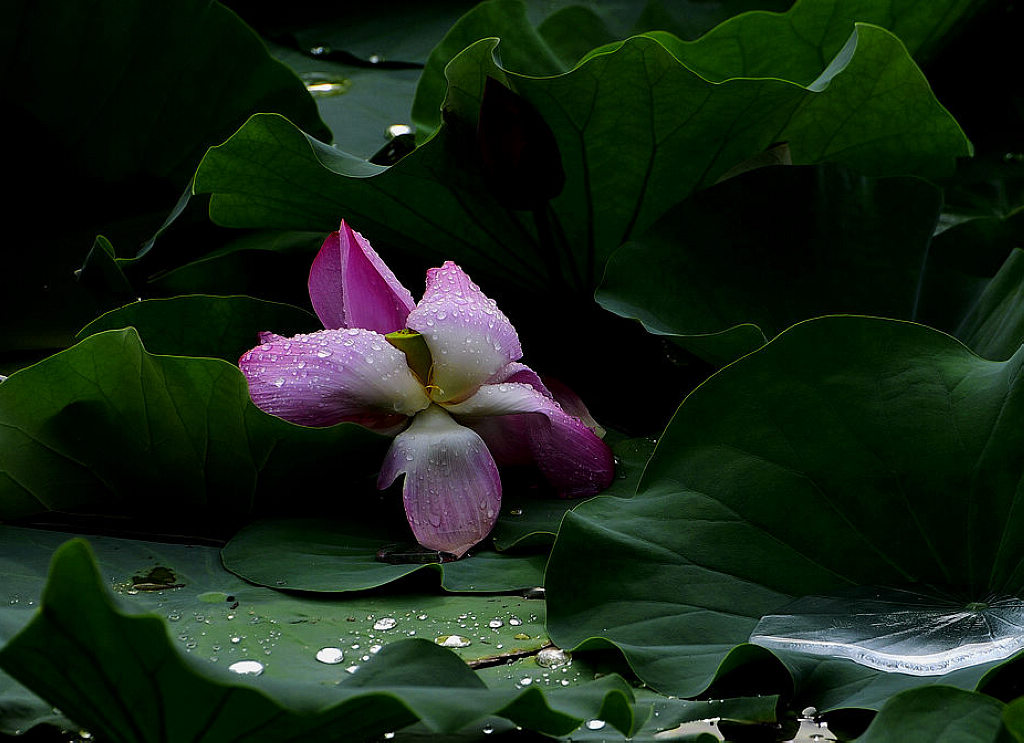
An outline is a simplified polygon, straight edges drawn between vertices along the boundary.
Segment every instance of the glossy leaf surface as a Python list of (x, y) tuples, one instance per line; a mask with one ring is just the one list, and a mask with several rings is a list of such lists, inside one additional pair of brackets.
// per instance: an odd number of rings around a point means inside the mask
[[(688, 396), (663, 436), (633, 499), (597, 498), (567, 516), (549, 563), (550, 627), (554, 640), (568, 647), (605, 638), (621, 648), (641, 678), (662, 691), (691, 696), (706, 688), (736, 643), (744, 643), (759, 619), (795, 598), (854, 586), (926, 584), (975, 601), (1020, 592), (1022, 556), (1016, 534), (1024, 459), (1019, 418), (1024, 413), (1020, 371), (1022, 352), (1003, 363), (982, 360), (949, 336), (912, 324), (857, 317), (832, 317), (798, 324), (758, 351), (721, 371)], [(921, 681), (853, 666), (848, 672), (859, 681), (837, 682), (846, 661), (828, 661), (830, 682), (806, 703), (818, 706), (875, 706), (894, 690)], [(782, 654), (799, 686), (814, 687), (815, 663)], [(974, 687), (986, 667), (978, 666), (941, 677), (945, 683)], [(990, 533), (996, 523), (1004, 537)]]

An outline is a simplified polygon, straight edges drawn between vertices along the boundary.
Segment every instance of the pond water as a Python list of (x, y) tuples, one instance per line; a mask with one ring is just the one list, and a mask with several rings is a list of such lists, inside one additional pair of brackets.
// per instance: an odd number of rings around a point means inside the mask
[(794, 651), (818, 656), (845, 658), (874, 669), (920, 676), (940, 675), (964, 668), (1009, 657), (1024, 647), (1024, 600), (1010, 596), (990, 596), (981, 601), (966, 601), (921, 590), (862, 587), (842, 595), (803, 597), (762, 618), (749, 637), (751, 643), (774, 650)]

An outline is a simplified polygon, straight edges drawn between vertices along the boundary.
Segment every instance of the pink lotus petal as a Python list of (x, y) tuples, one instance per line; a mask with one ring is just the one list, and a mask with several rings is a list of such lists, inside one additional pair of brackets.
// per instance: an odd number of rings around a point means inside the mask
[(415, 417), (409, 427), (397, 436), (387, 454), (378, 479), (378, 488), (386, 488), (401, 474), (405, 474), (403, 497), (408, 521), (417, 540), (422, 546), (460, 556), (488, 535), (496, 521), (501, 502), (501, 483), (495, 463), (484, 442), (475, 432), (457, 423), (438, 406), (432, 405)]
[(517, 333), (505, 315), (480, 290), (458, 266), (448, 260), (441, 268), (430, 269), (427, 274), (427, 285), (424, 297), (407, 318), (407, 326), (423, 335), (433, 359), (432, 383), (439, 388), (432, 397), (437, 401), (461, 400), (468, 396), (497, 372), (523, 355)]
[(582, 399), (569, 387), (557, 379), (550, 377), (546, 377), (545, 382), (553, 398), (567, 414), (579, 419), (585, 426), (593, 431), (600, 438), (604, 437), (605, 431), (592, 416)]
[(547, 397), (555, 399), (552, 394), (539, 375), (528, 366), (520, 362), (512, 362), (499, 371), (488, 380), (487, 384), (514, 383), (522, 383), (530, 385)]
[(343, 220), (339, 230), (330, 234), (325, 241), (311, 268), (308, 285), (311, 301), (316, 312), (326, 328), (364, 328), (384, 334), (405, 328), (406, 318), (415, 305), (412, 296), (362, 236), (354, 231)]
[(532, 460), (552, 487), (562, 496), (571, 497), (596, 494), (610, 486), (614, 476), (614, 460), (611, 451), (600, 438), (577, 418), (565, 413), (558, 404), (529, 385), (518, 383), (504, 383), (496, 385), (484, 385), (472, 396), (463, 402), (446, 406), (447, 411), (482, 435), (502, 463), (522, 463), (523, 452), (527, 447)]
[(239, 361), (239, 366), (247, 378), (253, 402), (264, 411), (294, 423), (311, 426), (327, 426), (342, 422), (354, 422), (384, 433), (396, 432), (408, 417), (427, 407), (429, 403), (423, 388), (408, 368), (405, 355), (390, 344), (379, 334), (369, 329), (328, 330), (287, 338), (278, 336), (244, 354)]

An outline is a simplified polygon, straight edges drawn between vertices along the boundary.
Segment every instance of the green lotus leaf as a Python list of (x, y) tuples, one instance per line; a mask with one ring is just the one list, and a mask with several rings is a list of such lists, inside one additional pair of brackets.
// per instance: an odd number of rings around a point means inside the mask
[[(153, 355), (146, 351), (133, 328), (100, 332), (69, 349), (14, 374), (0, 385), (0, 513), (4, 520), (48, 510), (130, 514), (145, 521), (145, 529), (170, 532), (177, 528), (213, 532), (241, 523), (254, 510), (327, 507), (337, 496), (320, 488), (322, 461), (338, 462), (352, 456), (350, 487), (359, 487), (359, 473), (372, 474), (360, 460), (379, 461), (387, 440), (350, 423), (320, 430), (298, 427), (261, 412), (250, 401), (246, 382), (238, 368), (221, 360)], [(310, 494), (305, 498), (282, 497), (298, 488)], [(196, 524), (199, 512), (207, 515)]]
[[(611, 676), (623, 669), (585, 657), (554, 665), (538, 664), (537, 650), (548, 642), (544, 629), (544, 602), (512, 596), (441, 596), (412, 590), (385, 595), (380, 593), (329, 599), (253, 586), (222, 569), (216, 547), (147, 542), (94, 535), (89, 541), (104, 583), (113, 588), (124, 611), (162, 618), (175, 648), (186, 654), (200, 672), (211, 672), (243, 659), (258, 659), (264, 667), (259, 683), (270, 681), (275, 691), (297, 683), (299, 701), (312, 685), (332, 690), (340, 678), (351, 678), (345, 670), (359, 665), (359, 675), (370, 670), (369, 659), (377, 657), (385, 646), (417, 637), (429, 640), (454, 634), (465, 636), (471, 644), (450, 651), (469, 663), (490, 689), (520, 691), (528, 686), (545, 694), (523, 695), (506, 708), (506, 717), (489, 717), (475, 729), (514, 727), (509, 718), (542, 730), (550, 714), (543, 700), (550, 691), (558, 694), (557, 711), (584, 719), (605, 719), (602, 735), (607, 735), (619, 711), (602, 709), (607, 694), (620, 683)], [(31, 622), (40, 598), (51, 556), (70, 534), (0, 526), (0, 565), (6, 573), (6, 603), (0, 606), (0, 646)], [(693, 702), (663, 697), (636, 689), (638, 740), (650, 740), (653, 734), (684, 722), (715, 716), (752, 722), (773, 722), (778, 698), (759, 697)], [(0, 732), (12, 733), (42, 724), (79, 728), (6, 674), (0, 673)], [(420, 734), (431, 735), (431, 728), (419, 722)], [(156, 575), (164, 579), (165, 587), (150, 582)], [(607, 679), (602, 684), (590, 684), (597, 674)], [(324, 659), (334, 663), (313, 660), (325, 648)], [(644, 723), (644, 709), (655, 711)], [(583, 727), (574, 736), (593, 732)]]
[(1019, 306), (1024, 290), (1021, 261), (1003, 239), (986, 239), (974, 229), (975, 242), (949, 237), (949, 232), (966, 233), (966, 224), (931, 237), (940, 216), (940, 190), (918, 179), (865, 179), (839, 167), (762, 167), (699, 192), (672, 209), (651, 228), (613, 253), (596, 299), (614, 314), (639, 320), (649, 332), (663, 336), (719, 365), (752, 351), (796, 321), (827, 314), (856, 313), (927, 322), (956, 335), (982, 356), (1003, 361), (1024, 342)]
[[(234, 740), (243, 733), (247, 740), (302, 740), (328, 728), (345, 730), (347, 739), (362, 740), (420, 720), (435, 732), (450, 732), (489, 715), (501, 715), (540, 732), (565, 735), (586, 719), (599, 717), (629, 735), (647, 719), (634, 713), (632, 692), (619, 678), (610, 677), (583, 687), (545, 694), (538, 686), (490, 690), (456, 655), (425, 640), (407, 639), (385, 644), (348, 675), (335, 664), (318, 664), (312, 657), (316, 648), (306, 647), (307, 663), (301, 665), (290, 658), (273, 663), (282, 646), (296, 646), (284, 621), (278, 631), (271, 626), (255, 655), (264, 671), (258, 677), (232, 674), (224, 665), (211, 663), (174, 647), (163, 617), (128, 613), (112, 601), (87, 545), (75, 540), (57, 550), (42, 601), (43, 611), (0, 650), (0, 667), (95, 734), (119, 740)], [(199, 568), (198, 575), (179, 574), (184, 586), (160, 592), (146, 603), (167, 606), (179, 601), (174, 590), (196, 592), (190, 581), (212, 570)], [(273, 593), (266, 589), (250, 588), (225, 573), (221, 581), (239, 583), (239, 614), (255, 592)], [(188, 633), (214, 632), (214, 627), (194, 616), (185, 618)], [(245, 620), (237, 630), (249, 636), (267, 629)], [(330, 606), (321, 604), (318, 618), (308, 617), (305, 623), (323, 622)], [(232, 609), (220, 608), (192, 604), (217, 616)], [(299, 608), (311, 601), (280, 599)], [(326, 625), (313, 632), (333, 634)], [(187, 546), (168, 549), (185, 555)], [(275, 664), (285, 676), (272, 676)], [(193, 556), (192, 567), (202, 566)], [(332, 680), (326, 685), (314, 677)]]
[(1004, 724), (1017, 741), (1024, 741), (1024, 697), (1021, 697), (1008, 704), (1003, 713)]
[(508, 592), (542, 585), (547, 554), (508, 556), (483, 548), (458, 561), (443, 564), (437, 559), (416, 564), (401, 561), (383, 562), (376, 557), (381, 550), (408, 551), (414, 544), (403, 521), (397, 516), (391, 520), (331, 521), (304, 519), (262, 521), (249, 525), (236, 534), (223, 550), (222, 559), (228, 570), (257, 585), (286, 587), (291, 590), (322, 592), (358, 591), (383, 585), (424, 569), (441, 573), (441, 584), (446, 590), (460, 592)]
[(292, 306), (243, 296), (220, 296), (193, 295), (139, 301), (109, 312), (93, 321), (78, 334), (79, 339), (107, 330), (134, 327), (151, 354), (220, 358), (234, 365), (242, 353), (259, 343), (259, 332), (270, 330), (280, 335), (291, 335), (319, 328), (320, 324), (312, 313)]
[[(662, 36), (697, 73), (712, 81), (746, 77), (773, 77), (809, 84), (820, 74), (822, 62), (834, 56), (846, 43), (854, 21), (880, 25), (898, 36), (913, 56), (927, 56), (945, 35), (978, 9), (970, 0), (945, 0), (924, 6), (882, 0), (824, 1), (788, 3), (726, 2), (647, 3), (645, 7), (568, 5), (554, 12), (534, 28), (527, 5), (519, 0), (493, 0), (481, 3), (465, 14), (430, 54), (418, 87), (412, 115), (423, 137), (439, 128), (446, 87), (445, 67), (469, 45), (484, 38), (501, 38), (509, 49), (502, 59), (505, 69), (522, 75), (543, 76), (567, 72), (593, 49), (625, 37), (652, 31), (665, 32)], [(694, 42), (681, 41), (702, 36)]]
[(717, 363), (726, 363), (753, 350), (797, 321), (821, 315), (848, 312), (912, 319), (922, 270), (941, 205), (940, 190), (922, 181), (908, 178), (869, 179), (835, 167), (770, 167), (749, 172), (702, 191), (673, 208), (650, 229), (618, 250), (609, 261), (597, 299), (603, 307), (621, 316), (639, 319), (649, 332), (665, 336)]
[[(377, 244), (401, 247), (429, 260), (456, 259), (479, 280), (487, 276), (537, 291), (565, 283), (589, 295), (610, 252), (696, 189), (713, 184), (724, 172), (781, 140), (788, 141), (794, 163), (839, 162), (871, 174), (935, 174), (950, 170), (956, 157), (969, 154), (970, 147), (959, 127), (938, 103), (900, 41), (882, 28), (860, 25), (831, 65), (817, 68), (818, 79), (808, 85), (767, 77), (709, 82), (691, 69), (658, 39), (638, 36), (587, 60), (565, 74), (537, 79), (505, 70), (493, 61), (497, 42), (485, 39), (464, 50), (448, 65), (447, 123), (434, 138), (390, 168), (376, 167), (317, 142), (278, 116), (256, 116), (227, 142), (209, 151), (196, 175), (195, 193), (211, 193), (211, 217), (225, 226), (330, 230), (343, 215)], [(566, 174), (566, 189), (551, 202), (550, 234), (528, 214), (505, 210), (488, 194), (472, 142), (484, 79), (499, 78), (537, 109), (555, 135)], [(553, 248), (561, 252), (553, 268), (550, 258)]]
[(1005, 705), (998, 700), (985, 695), (947, 687), (937, 686), (931, 688), (913, 689), (898, 694), (884, 705), (863, 735), (857, 739), (865, 743), (956, 743), (963, 741), (982, 743), (1004, 743), (1009, 740), (1001, 719)]
[[(729, 668), (735, 673), (753, 657), (771, 659), (765, 650), (744, 645), (761, 618), (804, 596), (832, 596), (860, 587), (912, 585), (931, 595), (944, 594), (969, 607), (1024, 591), (1024, 546), (1012, 536), (1020, 531), (1024, 455), (1022, 350), (1003, 363), (983, 360), (950, 336), (910, 322), (838, 316), (803, 322), (710, 378), (686, 398), (659, 442), (633, 499), (595, 498), (565, 517), (546, 573), (551, 637), (562, 647), (616, 644), (642, 679), (661, 692), (692, 697)], [(793, 675), (797, 698), (820, 709), (853, 706), (875, 709), (898, 690), (935, 682), (973, 689), (999, 659), (932, 677), (876, 670), (849, 661), (780, 650), (775, 653)]]

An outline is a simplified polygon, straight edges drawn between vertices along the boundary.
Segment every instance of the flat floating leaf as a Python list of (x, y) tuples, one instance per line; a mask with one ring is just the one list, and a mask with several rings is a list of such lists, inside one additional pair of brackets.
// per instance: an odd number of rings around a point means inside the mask
[[(1024, 587), (1024, 544), (1014, 537), (1024, 526), (1020, 503), (1024, 473), (1024, 415), (1023, 350), (1004, 363), (982, 360), (949, 336), (915, 324), (859, 317), (828, 317), (796, 325), (762, 348), (714, 375), (684, 401), (660, 441), (633, 499), (596, 498), (566, 516), (548, 566), (549, 631), (562, 648), (608, 640), (620, 647), (639, 676), (660, 691), (689, 697), (706, 689), (734, 647), (745, 642), (761, 618), (800, 596), (827, 595), (856, 586), (923, 584), (981, 603), (991, 594), (1017, 596)], [(798, 693), (821, 710), (833, 705), (875, 707), (895, 691), (928, 682), (905, 674), (877, 672), (844, 660), (822, 661), (789, 653), (777, 654), (797, 677)], [(936, 677), (946, 684), (972, 688), (992, 663)]]
[[(276, 741), (317, 739), (325, 730), (342, 731), (347, 740), (366, 739), (420, 720), (433, 732), (451, 732), (476, 720), (498, 715), (547, 735), (565, 735), (586, 720), (601, 716), (627, 735), (644, 722), (644, 715), (634, 713), (631, 689), (617, 676), (548, 694), (533, 686), (491, 690), (453, 653), (425, 640), (403, 639), (372, 650), (347, 674), (339, 664), (313, 660), (316, 648), (295, 641), (288, 613), (312, 612), (296, 626), (308, 635), (336, 633), (332, 628), (315, 626), (338, 605), (290, 597), (246, 585), (208, 561), (210, 550), (179, 545), (151, 545), (103, 539), (108, 557), (127, 562), (117, 549), (127, 547), (127, 555), (165, 550), (162, 560), (179, 563), (181, 575), (189, 575), (188, 595), (167, 591), (159, 595), (125, 595), (124, 600), (172, 614), (166, 618), (126, 614), (112, 602), (87, 546), (81, 541), (68, 542), (56, 552), (42, 601), (43, 611), (0, 650), (0, 667), (97, 735), (124, 741), (233, 740)], [(260, 635), (265, 640), (244, 639), (236, 645), (225, 637), (221, 663), (210, 663), (196, 657), (212, 641), (201, 634), (218, 629), (179, 610), (191, 604), (206, 615), (223, 613), (200, 599), (200, 586), (228, 589), (244, 605), (259, 605), (258, 595), (277, 597), (279, 623), (254, 622), (242, 606), (236, 611), (248, 618), (233, 627), (239, 636)], [(176, 649), (166, 630), (171, 627), (197, 637), (191, 652)], [(32, 531), (7, 529), (5, 535), (17, 542)], [(242, 644), (251, 644), (248, 657), (237, 652)], [(40, 541), (52, 541), (56, 535), (44, 534)], [(239, 674), (251, 666), (253, 675)]]
[(222, 557), (225, 567), (249, 581), (261, 585), (306, 591), (329, 592), (357, 591), (384, 585), (421, 570), (435, 570), (441, 574), (441, 584), (446, 590), (466, 592), (508, 592), (542, 585), (547, 555), (508, 556), (482, 549), (470, 556), (454, 562), (418, 564), (390, 564), (377, 559), (378, 552), (387, 545), (412, 539), (407, 530), (391, 529), (364, 520), (331, 522), (322, 520), (292, 519), (258, 522), (242, 529), (223, 550)]

